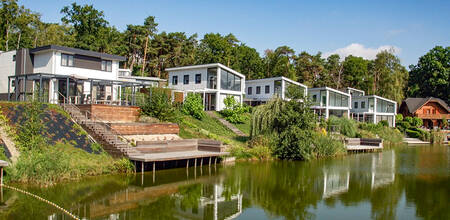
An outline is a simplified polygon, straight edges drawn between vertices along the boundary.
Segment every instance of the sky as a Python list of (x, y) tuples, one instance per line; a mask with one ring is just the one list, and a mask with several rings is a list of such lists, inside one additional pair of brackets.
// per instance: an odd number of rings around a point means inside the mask
[[(418, 58), (426, 53), (436, 45), (445, 46), (450, 46), (450, 1), (421, 0), (393, 1), (378, 0), (374, 1), (348, 1), (344, 0), (334, 1), (314, 1), (262, 0), (256, 1), (244, 0), (210, 1), (204, 0), (187, 0), (183, 1), (163, 0), (159, 1), (149, 0), (102, 0), (90, 1), (77, 1), (78, 4), (93, 4), (96, 9), (104, 11), (105, 17), (111, 25), (117, 27), (120, 31), (126, 29), (126, 24), (142, 24), (146, 16), (155, 16), (159, 31), (174, 32), (185, 32), (188, 36), (197, 33), (200, 39), (207, 33), (233, 34), (242, 42), (249, 46), (257, 49), (259, 53), (263, 55), (266, 49), (275, 49), (279, 46), (287, 45), (292, 48), (298, 53), (304, 51), (315, 54), (322, 51), (323, 57), (336, 53), (343, 57), (349, 55), (361, 56), (368, 59), (374, 59), (377, 52), (387, 49), (391, 50), (400, 58), (403, 65), (407, 67), (411, 64), (417, 64)], [(65, 5), (69, 5), (74, 1), (58, 0), (19, 0), (20, 4), (34, 11), (42, 14), (42, 20), (46, 22), (60, 22), (61, 16), (60, 11)]]

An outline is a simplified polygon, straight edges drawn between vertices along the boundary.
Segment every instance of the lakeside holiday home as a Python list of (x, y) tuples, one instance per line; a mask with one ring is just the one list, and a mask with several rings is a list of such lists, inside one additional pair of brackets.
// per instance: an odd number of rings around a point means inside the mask
[(286, 99), (286, 93), (288, 87), (292, 86), (302, 91), (304, 95), (307, 95), (307, 86), (292, 80), (285, 77), (273, 77), (271, 78), (257, 79), (253, 80), (249, 80), (245, 81), (246, 90), (246, 95), (244, 101), (247, 105), (254, 106), (264, 104), (269, 100), (275, 95), (278, 95), (281, 99)]
[(397, 110), (397, 104), (395, 101), (384, 98), (379, 96), (373, 95), (365, 95), (364, 91), (348, 87), (346, 90), (351, 96), (351, 100), (352, 106), (350, 110), (350, 115), (353, 119), (358, 121), (363, 122), (377, 123), (383, 120), (388, 122), (390, 127), (395, 127), (395, 117)]
[(322, 87), (318, 88), (308, 88), (308, 96), (311, 103), (311, 107), (314, 111), (319, 117), (327, 119), (331, 116), (344, 117), (349, 117), (350, 113), (350, 104), (351, 98), (350, 94), (334, 89), (327, 87)]
[[(245, 91), (245, 76), (238, 72), (219, 63), (198, 65), (167, 68), (166, 70), (169, 74), (169, 82), (168, 84), (169, 88), (173, 89), (174, 97), (175, 101), (183, 101), (188, 93), (199, 93), (202, 97), (204, 105), (204, 109), (208, 111), (219, 111), (225, 108), (224, 99), (228, 96), (233, 96), (238, 103), (243, 103), (243, 99)], [(177, 93), (182, 95), (182, 97), (177, 96)]]
[(450, 109), (447, 103), (441, 99), (432, 97), (428, 97), (426, 98), (408, 98), (403, 101), (399, 108), (399, 113), (406, 117), (408, 116), (421, 118), (423, 121), (423, 126), (427, 128), (443, 128), (444, 124), (444, 120), (450, 121)]
[(161, 81), (160, 79), (148, 77), (144, 77), (139, 79), (128, 76), (119, 76), (119, 62), (125, 61), (125, 57), (109, 54), (55, 45), (49, 45), (40, 47), (28, 49), (26, 48), (0, 53), (0, 99), (4, 100), (21, 101), (28, 101), (34, 98), (39, 98), (40, 102), (61, 103), (64, 96), (74, 104), (103, 104), (126, 105), (134, 105), (136, 91), (140, 88), (149, 86), (153, 86)]

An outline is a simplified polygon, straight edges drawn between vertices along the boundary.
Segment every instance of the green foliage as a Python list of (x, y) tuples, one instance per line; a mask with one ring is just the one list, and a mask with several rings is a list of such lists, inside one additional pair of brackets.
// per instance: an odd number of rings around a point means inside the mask
[(67, 144), (59, 143), (54, 146), (46, 146), (39, 149), (32, 149), (22, 152), (16, 164), (6, 169), (7, 177), (8, 181), (27, 183), (33, 183), (43, 185), (53, 184), (59, 181), (77, 179), (83, 176), (96, 175), (123, 172), (131, 172), (134, 166), (127, 160), (119, 159), (118, 161), (105, 153), (97, 154), (92, 154)]
[(331, 116), (327, 121), (327, 130), (329, 131), (333, 130), (337, 131), (341, 134), (351, 138), (355, 138), (357, 135), (357, 124), (355, 120), (350, 119), (343, 117), (339, 117)]
[(359, 136), (363, 137), (364, 138), (381, 138), (386, 142), (394, 144), (401, 143), (403, 139), (403, 134), (397, 129), (385, 126), (381, 124), (365, 123), (359, 123), (358, 127), (359, 131)]
[(405, 131), (408, 136), (408, 137), (415, 138), (419, 138), (421, 137), (421, 133), (418, 131), (413, 130), (409, 129), (406, 129)]
[(248, 115), (244, 113), (248, 113), (250, 111), (250, 107), (249, 106), (245, 106), (238, 103), (237, 102), (233, 96), (227, 96), (224, 100), (225, 107), (226, 108), (219, 112), (224, 116), (226, 120), (234, 124), (242, 124), (246, 121), (248, 120)]
[(378, 122), (378, 124), (385, 127), (389, 127), (389, 122), (385, 120), (382, 120)]
[(445, 139), (446, 135), (445, 133), (439, 130), (432, 130), (430, 133), (430, 142), (433, 143), (442, 144)]
[(205, 117), (203, 102), (200, 94), (196, 93), (189, 93), (185, 99), (182, 106), (182, 112), (185, 114), (193, 116), (195, 118), (200, 120)]
[(418, 63), (410, 66), (410, 72), (408, 94), (413, 97), (429, 97), (431, 96), (440, 98), (450, 104), (450, 47), (436, 46), (426, 54), (419, 58)]
[(46, 146), (48, 141), (47, 138), (42, 135), (46, 127), (42, 120), (41, 120), (43, 112), (44, 112), (42, 104), (35, 102), (31, 102), (31, 103), (23, 105), (24, 109), (23, 117), (25, 118), (25, 122), (18, 126), (16, 140), (19, 150), (24, 151), (34, 149), (39, 150), (41, 147)]
[(404, 118), (404, 121), (408, 122), (411, 126), (412, 125), (414, 124), (413, 118), (409, 116), (408, 116)]
[(403, 121), (404, 118), (402, 114), (396, 114), (395, 118), (396, 122)]
[(411, 124), (416, 127), (421, 127), (423, 124), (423, 120), (421, 118), (415, 117), (413, 119), (412, 117), (412, 122)]
[(140, 106), (141, 110), (141, 114), (152, 117), (154, 117), (162, 121), (174, 121), (176, 118), (176, 108), (172, 104), (168, 94), (165, 89), (157, 88), (152, 88), (150, 95), (146, 97), (146, 101)]

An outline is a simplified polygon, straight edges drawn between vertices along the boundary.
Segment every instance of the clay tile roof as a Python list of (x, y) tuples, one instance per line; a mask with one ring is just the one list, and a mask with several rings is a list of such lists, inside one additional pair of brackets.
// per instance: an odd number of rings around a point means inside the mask
[(408, 98), (404, 100), (404, 101), (407, 106), (410, 113), (414, 113), (415, 112), (421, 107), (425, 104), (430, 101), (434, 101), (437, 102), (444, 108), (449, 112), (450, 112), (450, 109), (446, 102), (439, 98), (429, 97), (425, 98)]

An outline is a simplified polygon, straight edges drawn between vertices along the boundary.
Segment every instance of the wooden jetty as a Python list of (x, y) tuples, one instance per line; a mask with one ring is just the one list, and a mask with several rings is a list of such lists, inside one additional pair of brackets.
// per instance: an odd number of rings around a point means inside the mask
[(220, 141), (201, 139), (185, 139), (183, 140), (153, 141), (138, 141), (134, 149), (138, 152), (128, 157), (131, 161), (135, 163), (136, 170), (145, 171), (146, 163), (152, 163), (152, 168), (155, 172), (156, 162), (174, 161), (176, 162), (183, 161), (188, 169), (190, 162), (194, 162), (195, 168), (198, 164), (202, 167), (205, 161), (210, 167), (212, 163), (216, 164), (218, 159), (229, 154), (229, 152), (225, 152), (225, 148)]
[(383, 140), (379, 138), (346, 138), (345, 141), (346, 148), (348, 152), (371, 152), (378, 151), (383, 149)]
[(2, 160), (0, 160), (0, 186), (3, 186), (3, 168), (8, 166), (10, 164), (6, 161)]

